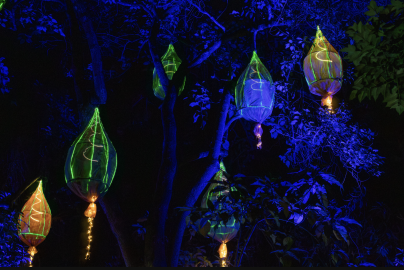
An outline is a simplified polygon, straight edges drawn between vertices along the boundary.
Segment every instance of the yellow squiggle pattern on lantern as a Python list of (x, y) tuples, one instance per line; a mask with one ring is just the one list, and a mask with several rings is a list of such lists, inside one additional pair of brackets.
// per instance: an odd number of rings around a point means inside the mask
[(85, 159), (86, 157), (86, 159), (94, 162), (98, 162), (98, 160), (95, 160), (87, 158), (85, 154), (89, 148), (94, 147), (102, 147), (100, 148), (104, 147), (101, 145), (97, 145), (92, 143), (90, 139), (91, 139), (91, 137), (96, 135), (97, 134), (102, 134), (100, 133), (95, 133), (95, 130), (94, 132), (93, 127), (99, 123), (99, 120), (98, 122), (96, 117), (95, 123), (91, 126), (91, 130), (93, 131), (93, 134), (90, 135), (88, 140), (91, 144), (92, 145), (88, 147), (84, 150), (83, 155)]
[[(260, 80), (253, 79), (252, 76), (254, 74), (258, 74), (258, 77), (260, 77), (260, 76), (257, 70), (253, 70), (255, 69), (252, 67), (250, 68), (254, 71), (249, 74), (250, 79), (255, 83), (251, 84), (251, 89), (259, 91), (261, 91), (263, 82)], [(257, 85), (255, 84), (259, 84), (259, 88), (258, 89), (252, 86)]]
[(34, 199), (35, 203), (32, 206), (31, 211), (35, 211), (36, 213), (31, 214), (30, 218), (35, 221), (37, 222), (41, 222), (40, 221), (32, 216), (36, 215), (41, 215), (45, 213), (40, 211), (39, 211), (35, 209), (35, 205), (39, 204), (43, 201), (37, 196), (42, 194), (42, 192), (41, 188), (39, 188), (37, 193), (35, 195), (35, 201)]

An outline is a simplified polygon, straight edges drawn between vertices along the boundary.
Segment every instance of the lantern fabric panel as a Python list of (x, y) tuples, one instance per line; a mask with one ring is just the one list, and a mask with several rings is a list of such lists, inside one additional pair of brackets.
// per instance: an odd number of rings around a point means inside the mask
[[(212, 193), (211, 191), (221, 184), (218, 183), (212, 183), (207, 190), (202, 198), (201, 207), (204, 208), (208, 208), (207, 203), (208, 200), (211, 200), (214, 205), (220, 195), (225, 195), (229, 192), (226, 190)], [(216, 181), (225, 181), (227, 180), (223, 172), (227, 171), (226, 170), (224, 166), (223, 162), (220, 162), (220, 170), (215, 174), (214, 179)]]
[[(176, 53), (173, 45), (171, 44), (170, 44), (166, 52), (161, 59), (166, 74), (169, 80), (172, 80), (173, 77), (182, 62), (181, 60)], [(165, 93), (158, 76), (155, 68), (154, 67), (153, 74), (153, 87), (154, 95), (159, 98), (159, 99), (164, 100), (165, 96)], [(178, 94), (179, 96), (182, 92), (185, 86), (186, 77), (184, 77), (184, 80), (182, 85), (178, 90)]]
[(211, 221), (211, 228), (208, 234), (208, 235), (216, 240), (221, 243), (226, 243), (230, 241), (236, 236), (238, 231), (240, 227), (240, 224), (233, 216), (227, 221), (226, 226), (223, 221), (220, 221), (215, 230), (215, 227), (218, 222), (216, 221)]
[(343, 69), (341, 57), (332, 45), (331, 45), (323, 34), (319, 27), (317, 27), (316, 37), (310, 50), (304, 61), (304, 71), (307, 83), (308, 83), (310, 92), (315, 95), (322, 96), (324, 99), (330, 96), (332, 96), (339, 91), (342, 85), (343, 73)]
[(40, 181), (37, 188), (30, 198), (25, 204), (21, 210), (22, 214), (20, 214), (19, 223), (18, 235), (22, 242), (23, 242), (30, 247), (34, 247), (38, 245), (44, 241), (50, 230), (51, 226), (51, 211), (49, 206), (43, 194), (42, 181)]
[(250, 63), (239, 78), (235, 91), (235, 100), (237, 108), (244, 119), (260, 123), (266, 120), (267, 117), (271, 115), (273, 109), (275, 88), (270, 73), (262, 63), (255, 51), (254, 50)]
[(65, 175), (67, 184), (72, 191), (79, 197), (88, 202), (94, 202), (100, 196), (102, 196), (106, 193), (112, 182), (115, 174), (117, 163), (117, 157), (115, 149), (108, 137), (100, 120), (98, 108), (96, 108), (94, 114), (85, 130), (79, 135), (70, 148), (68, 154), (65, 166)]

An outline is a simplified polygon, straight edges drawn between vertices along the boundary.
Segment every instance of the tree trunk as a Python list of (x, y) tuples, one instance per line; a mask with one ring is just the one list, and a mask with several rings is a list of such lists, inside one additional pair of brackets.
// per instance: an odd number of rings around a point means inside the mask
[(156, 52), (156, 39), (160, 26), (159, 20), (155, 20), (148, 43), (151, 56), (157, 73), (165, 93), (165, 98), (161, 110), (161, 114), (163, 129), (163, 134), (164, 138), (163, 142), (162, 161), (160, 167), (154, 195), (152, 207), (146, 229), (145, 246), (145, 265), (149, 267), (154, 266), (167, 266), (166, 249), (166, 240), (165, 231), (169, 205), (171, 200), (173, 183), (177, 167), (176, 149), (177, 145), (176, 136), (177, 129), (174, 114), (174, 107), (177, 97), (178, 90), (174, 83), (178, 81), (178, 77), (184, 73), (184, 62), (180, 67), (171, 82), (169, 80), (165, 72), (160, 59)]
[(176, 124), (173, 111), (175, 102), (177, 95), (176, 88), (172, 85), (168, 94), (166, 96), (161, 111), (164, 135), (162, 160), (159, 171), (156, 188), (154, 196), (152, 210), (148, 222), (146, 233), (146, 248), (145, 252), (146, 266), (167, 266), (165, 250), (165, 245), (166, 239), (165, 232), (168, 210), (171, 199), (173, 182), (176, 172), (177, 167), (176, 148)]
[[(226, 91), (220, 115), (213, 148), (210, 154), (210, 158), (211, 160), (204, 173), (198, 182), (187, 195), (184, 207), (193, 207), (196, 201), (210, 180), (219, 169), (219, 159), (223, 136), (225, 132), (226, 123), (226, 119), (230, 103), (230, 95), (229, 91)], [(186, 218), (190, 213), (190, 211), (185, 211), (174, 221), (173, 228), (176, 228), (175, 234), (171, 245), (170, 264), (171, 267), (177, 267), (178, 263), (179, 254), (184, 233), (186, 225)]]
[(102, 66), (101, 49), (98, 43), (97, 37), (92, 24), (90, 17), (87, 15), (86, 8), (81, 1), (77, 0), (71, 0), (77, 17), (85, 33), (89, 47), (91, 55), (95, 95), (92, 96), (91, 101), (92, 104), (106, 104), (107, 96), (103, 74)]
[(130, 223), (123, 219), (124, 215), (114, 195), (110, 194), (106, 194), (104, 197), (99, 199), (99, 202), (102, 208), (108, 219), (111, 229), (115, 236), (119, 244), (122, 256), (125, 262), (126, 267), (130, 267), (141, 266), (140, 257), (136, 255), (139, 253), (136, 249), (132, 235), (132, 231)]

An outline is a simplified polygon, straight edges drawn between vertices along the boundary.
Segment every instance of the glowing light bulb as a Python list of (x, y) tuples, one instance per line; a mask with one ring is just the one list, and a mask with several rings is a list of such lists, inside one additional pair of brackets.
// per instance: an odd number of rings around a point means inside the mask
[(227, 247), (225, 242), (223, 242), (220, 246), (218, 250), (218, 252), (219, 254), (221, 267), (225, 267), (227, 266), (226, 262), (227, 256)]

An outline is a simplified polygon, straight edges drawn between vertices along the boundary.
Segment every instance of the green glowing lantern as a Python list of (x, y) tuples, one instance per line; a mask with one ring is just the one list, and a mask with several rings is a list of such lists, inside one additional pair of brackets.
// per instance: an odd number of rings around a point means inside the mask
[(262, 132), (261, 123), (267, 119), (271, 114), (274, 106), (275, 96), (275, 87), (273, 81), (269, 72), (260, 60), (256, 52), (254, 51), (250, 62), (238, 80), (235, 90), (235, 101), (237, 109), (242, 117), (247, 120), (252, 121), (257, 123), (255, 127), (254, 132), (258, 140), (257, 148), (261, 150), (262, 144), (261, 140)]
[(105, 194), (111, 185), (116, 171), (117, 163), (117, 155), (114, 147), (108, 137), (101, 122), (98, 108), (96, 108), (92, 117), (84, 131), (80, 134), (69, 149), (65, 165), (65, 176), (68, 187), (78, 196), (91, 204), (89, 206), (85, 212), (85, 216), (88, 217), (89, 226), (88, 235), (89, 244), (87, 248), (86, 260), (89, 256), (89, 251), (90, 247), (92, 222), (96, 214), (96, 200)]
[[(176, 53), (173, 45), (171, 44), (170, 44), (166, 52), (161, 59), (166, 74), (170, 81), (173, 77), (182, 62), (181, 60)], [(164, 100), (165, 96), (165, 93), (160, 81), (160, 80), (157, 74), (157, 73), (155, 68), (153, 71), (153, 87), (154, 95), (159, 98), (159, 99)], [(184, 77), (184, 80), (182, 85), (179, 89), (178, 95), (180, 95), (183, 90), (185, 86), (186, 77)]]
[[(210, 230), (208, 235), (213, 238), (217, 241), (221, 243), (218, 251), (220, 258), (220, 262), (222, 267), (226, 266), (227, 252), (227, 248), (226, 243), (233, 239), (237, 234), (240, 227), (240, 223), (232, 216), (226, 223), (225, 225), (223, 221), (218, 222), (214, 220), (210, 221)], [(223, 186), (219, 183), (212, 183), (203, 197), (201, 204), (201, 208), (208, 208), (207, 203), (209, 199), (218, 209), (222, 209), (223, 206), (219, 203), (217, 201), (220, 196), (226, 196), (229, 191), (227, 190), (212, 192), (212, 190), (218, 186)], [(227, 180), (224, 174), (226, 170), (222, 161), (220, 164), (220, 170), (216, 174), (214, 178), (215, 181), (227, 181)], [(236, 190), (233, 186), (230, 190), (234, 191)]]
[(0, 12), (2, 10), (5, 4), (6, 0), (0, 0)]
[(322, 106), (327, 105), (330, 109), (332, 105), (332, 96), (339, 91), (342, 85), (343, 71), (342, 60), (338, 53), (325, 37), (319, 27), (317, 26), (316, 38), (308, 54), (304, 60), (304, 73), (311, 93), (322, 97)]

